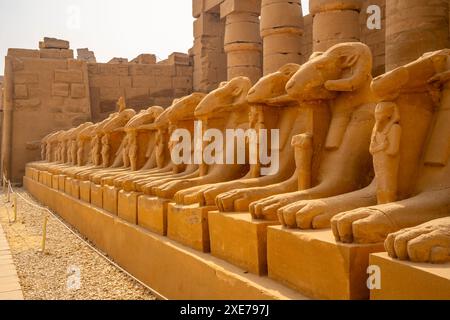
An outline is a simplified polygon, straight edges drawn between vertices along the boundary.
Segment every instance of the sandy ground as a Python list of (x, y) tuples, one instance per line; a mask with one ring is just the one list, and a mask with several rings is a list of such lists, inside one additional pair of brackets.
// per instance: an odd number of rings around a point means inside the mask
[[(108, 300), (154, 300), (155, 298), (149, 290), (109, 263), (52, 217), (48, 217), (47, 231), (46, 254), (40, 252), (42, 236), (43, 222), (47, 211), (33, 207), (18, 196), (18, 211), (17, 222), (13, 224), (13, 211), (6, 202), (6, 196), (2, 194), (0, 198), (0, 221), (6, 234), (17, 270), (25, 299), (38, 300), (44, 299), (49, 300), (93, 300), (101, 299)], [(18, 193), (33, 203), (37, 204), (23, 189), (16, 189)]]

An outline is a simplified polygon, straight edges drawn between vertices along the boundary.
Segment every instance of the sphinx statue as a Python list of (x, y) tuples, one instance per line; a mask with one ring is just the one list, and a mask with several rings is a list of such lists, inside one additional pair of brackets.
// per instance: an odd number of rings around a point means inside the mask
[[(237, 77), (227, 82), (223, 83), (215, 90), (210, 93), (200, 102), (195, 110), (195, 118), (201, 122), (204, 130), (211, 128), (218, 130), (225, 134), (225, 129), (235, 129), (239, 128), (244, 130), (248, 129), (249, 124), (248, 119), (249, 106), (246, 100), (247, 95), (251, 87), (251, 83), (249, 79), (244, 77)], [(175, 197), (175, 200), (180, 203), (184, 203), (184, 192), (187, 196), (192, 192), (196, 196), (198, 191), (197, 187), (201, 188), (206, 185), (233, 180), (243, 177), (248, 171), (248, 165), (242, 164), (222, 164), (214, 163), (208, 164), (202, 158), (198, 177), (171, 181), (157, 187), (153, 188), (153, 193), (160, 198), (171, 199)], [(225, 151), (215, 155), (216, 159), (222, 159), (221, 163), (225, 163)], [(180, 191), (176, 197), (175, 194)]]
[(156, 161), (156, 166), (153, 170), (138, 172), (137, 174), (123, 181), (121, 186), (128, 192), (134, 191), (143, 192), (149, 194), (152, 187), (168, 182), (170, 179), (195, 177), (198, 173), (198, 166), (194, 164), (173, 163), (171, 153), (175, 144), (170, 137), (174, 134), (177, 129), (187, 130), (191, 134), (193, 131), (194, 110), (205, 95), (201, 93), (193, 93), (194, 94), (175, 100), (172, 106), (165, 110), (155, 121), (152, 126), (157, 129), (156, 138), (156, 142), (154, 150)]
[[(379, 105), (387, 105), (390, 110), (379, 116), (387, 119), (389, 114), (394, 114), (391, 129), (386, 132), (384, 148), (380, 148), (382, 154), (373, 157), (377, 179), (374, 194), (378, 196), (378, 201), (369, 206), (339, 213), (332, 218), (331, 223), (333, 232), (337, 240), (347, 243), (375, 243), (382, 242), (393, 232), (387, 243), (390, 253), (394, 255), (395, 242), (399, 245), (406, 238), (394, 233), (402, 229), (414, 227), (432, 220), (448, 217), (450, 200), (448, 153), (448, 148), (450, 131), (448, 127), (449, 115), (449, 91), (445, 75), (449, 69), (449, 49), (428, 53), (417, 60), (374, 79), (372, 86), (375, 93), (383, 102)], [(432, 260), (432, 242), (428, 239), (421, 243), (421, 250), (427, 251), (420, 256)], [(406, 243), (399, 252), (400, 257), (405, 258)], [(398, 124), (396, 124), (395, 105), (399, 108)], [(442, 222), (436, 222), (437, 229), (441, 230)], [(397, 161), (395, 150), (400, 142)], [(402, 233), (411, 235), (411, 228)], [(419, 226), (416, 231), (425, 229)], [(401, 126), (401, 132), (396, 126)], [(400, 240), (394, 241), (397, 236)]]
[[(256, 189), (249, 189), (247, 195), (253, 192), (262, 197), (250, 204), (250, 212), (255, 218), (271, 220), (277, 220), (277, 215), (281, 208), (302, 200), (314, 199), (346, 193), (368, 185), (371, 180), (371, 156), (369, 152), (370, 139), (374, 121), (375, 98), (370, 88), (372, 59), (370, 49), (362, 43), (344, 43), (333, 46), (326, 52), (316, 54), (298, 70), (286, 85), (287, 94), (310, 112), (316, 112), (312, 125), (313, 131), (292, 139), (298, 166), (292, 178), (280, 183)], [(240, 190), (238, 196), (231, 195), (231, 199), (235, 201), (243, 194)], [(217, 201), (222, 203), (222, 194)], [(298, 190), (299, 185), (307, 189)], [(285, 223), (281, 214), (280, 221)]]

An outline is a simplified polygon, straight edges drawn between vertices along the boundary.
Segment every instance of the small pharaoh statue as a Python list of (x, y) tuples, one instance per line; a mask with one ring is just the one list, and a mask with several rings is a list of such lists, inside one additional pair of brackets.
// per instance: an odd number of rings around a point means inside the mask
[[(264, 116), (263, 107), (260, 105), (251, 105), (249, 113), (249, 125), (251, 129), (253, 129), (256, 135), (252, 137), (247, 137), (247, 144), (249, 147), (251, 153), (255, 152), (257, 155), (250, 155), (252, 159), (256, 159), (256, 164), (251, 164), (250, 173), (251, 177), (255, 178), (259, 177), (261, 172), (260, 153), (260, 147), (261, 130), (266, 129), (264, 120)], [(251, 148), (253, 143), (257, 148)], [(255, 141), (252, 140), (255, 139)]]
[(137, 169), (137, 154), (138, 150), (137, 139), (137, 134), (136, 130), (133, 130), (129, 132), (129, 134), (127, 143), (128, 147), (127, 146), (128, 153), (129, 163), (131, 167), (131, 170), (136, 171)]
[(130, 136), (131, 132), (127, 132), (123, 142), (124, 148), (122, 154), (123, 162), (123, 166), (126, 168), (130, 167), (129, 146), (130, 148)]
[(401, 137), (401, 127), (399, 123), (400, 119), (398, 108), (396, 104), (391, 102), (382, 102), (377, 105), (375, 112), (375, 117), (376, 123), (374, 128), (370, 147), (370, 151), (373, 156), (373, 160), (377, 183), (377, 195), (379, 204), (386, 204), (397, 200), (398, 177), (399, 163), (399, 152)]
[(101, 152), (102, 160), (102, 164), (104, 168), (108, 167), (109, 165), (110, 152), (109, 135), (108, 133), (105, 133), (102, 138), (101, 141), (102, 147)]
[(297, 170), (298, 178), (298, 191), (306, 190), (312, 187), (312, 168), (313, 146), (313, 138), (311, 134), (304, 133), (306, 134), (302, 134), (294, 136), (291, 143), (294, 148), (295, 152), (295, 161)]
[(91, 151), (92, 161), (95, 166), (101, 165), (100, 164), (100, 138), (98, 134), (96, 134), (93, 138), (91, 144)]

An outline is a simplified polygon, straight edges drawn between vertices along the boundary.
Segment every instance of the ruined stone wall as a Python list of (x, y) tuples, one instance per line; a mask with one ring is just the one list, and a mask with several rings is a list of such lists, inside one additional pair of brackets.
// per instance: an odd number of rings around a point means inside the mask
[(88, 63), (88, 70), (89, 82), (91, 101), (92, 119), (95, 123), (105, 118), (116, 109), (116, 102), (121, 96), (125, 97), (127, 105), (131, 108), (138, 110), (156, 105), (164, 107), (170, 106), (175, 98), (183, 97), (192, 93), (193, 83), (193, 69), (188, 54), (174, 53), (167, 60), (157, 63), (152, 64), (124, 63)]
[(204, 11), (203, 0), (193, 0), (193, 15), (196, 19), (193, 26), (194, 40), (194, 44), (192, 50), (194, 68), (193, 75), (193, 86), (196, 91), (207, 93), (218, 87), (221, 82), (227, 80), (227, 58), (224, 49), (225, 20), (221, 20), (219, 6), (217, 5), (208, 12)]
[(9, 49), (5, 62), (5, 90), (2, 149), (2, 167), (9, 175), (12, 181), (20, 181), (24, 173), (24, 167), (26, 163), (40, 158), (40, 141), (44, 136), (53, 131), (71, 128), (89, 120), (91, 116), (87, 64), (82, 61), (74, 60), (72, 51), (67, 49), (49, 48), (42, 48), (38, 50)]

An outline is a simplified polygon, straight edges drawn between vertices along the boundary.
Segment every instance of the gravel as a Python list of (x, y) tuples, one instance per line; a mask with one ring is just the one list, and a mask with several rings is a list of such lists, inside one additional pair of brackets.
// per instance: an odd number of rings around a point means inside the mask
[[(48, 217), (46, 248), (45, 254), (40, 252), (44, 217), (49, 214), (44, 210), (34, 207), (21, 198), (17, 196), (17, 205), (18, 209), (17, 222), (13, 223), (13, 210), (9, 208), (7, 212), (5, 206), (10, 207), (4, 194), (0, 199), (5, 204), (0, 212), (0, 221), (6, 234), (17, 271), (25, 300), (155, 300), (155, 296), (145, 287), (101, 257), (86, 244), (75, 236), (53, 217)], [(38, 204), (23, 188), (15, 191), (34, 204)]]

